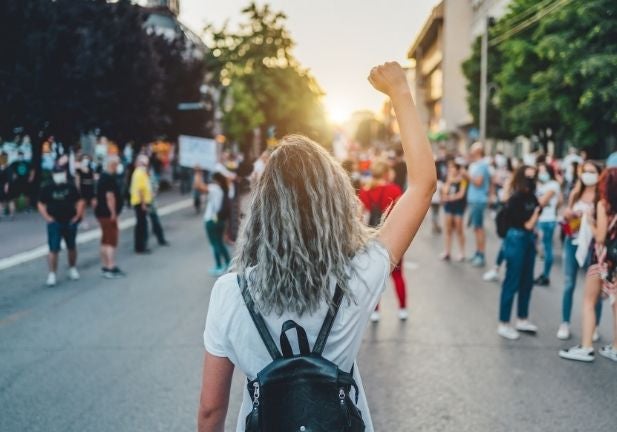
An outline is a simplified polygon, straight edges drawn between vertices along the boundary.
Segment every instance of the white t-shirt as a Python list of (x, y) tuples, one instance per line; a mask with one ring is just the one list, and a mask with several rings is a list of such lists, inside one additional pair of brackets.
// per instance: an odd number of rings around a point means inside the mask
[(538, 187), (536, 193), (536, 195), (539, 199), (547, 193), (551, 191), (555, 193), (544, 207), (539, 217), (538, 222), (555, 222), (557, 219), (557, 208), (559, 201), (559, 197), (561, 192), (559, 183), (554, 180), (550, 180), (545, 183), (538, 183)]
[[(372, 241), (353, 258), (349, 286), (356, 302), (343, 299), (323, 353), (323, 357), (338, 365), (341, 370), (350, 371), (355, 362), (370, 315), (375, 308), (384, 289), (390, 270), (389, 254), (379, 242)], [(227, 358), (249, 378), (254, 379), (258, 373), (272, 361), (248, 312), (238, 285), (236, 273), (229, 273), (218, 279), (212, 290), (204, 334), (204, 342), (207, 352), (215, 356)], [(267, 327), (280, 350), (279, 340), (282, 324), (291, 318), (306, 330), (310, 347), (314, 346), (318, 334), (327, 312), (325, 303), (315, 314), (300, 317), (293, 313), (288, 313), (278, 316), (274, 313), (264, 316)], [(354, 377), (359, 388), (358, 407), (366, 424), (366, 432), (373, 432), (372, 422), (357, 365), (354, 369)], [(245, 431), (245, 418), (250, 412), (252, 403), (246, 388), (243, 392), (243, 404), (238, 418), (236, 432)], [(297, 352), (297, 340), (295, 332), (288, 332), (292, 348)], [(331, 281), (331, 296), (334, 292), (335, 280)]]
[(223, 203), (224, 193), (222, 188), (216, 183), (208, 183), (208, 192), (206, 198), (206, 203), (204, 215), (204, 221), (217, 220), (218, 214), (220, 211)]

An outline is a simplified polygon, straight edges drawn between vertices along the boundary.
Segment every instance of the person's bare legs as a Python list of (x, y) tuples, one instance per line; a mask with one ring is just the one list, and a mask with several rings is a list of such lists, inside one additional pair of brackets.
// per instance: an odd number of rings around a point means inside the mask
[(475, 231), (476, 247), (476, 251), (480, 253), (485, 254), (486, 242), (486, 237), (485, 233), (484, 228), (477, 228), (473, 231)]
[(100, 247), (100, 255), (102, 266), (103, 268), (108, 269), (110, 268), (109, 265), (107, 250), (107, 246), (102, 244)]
[(465, 236), (463, 224), (463, 217), (454, 217), (454, 222), (455, 230), (457, 237), (459, 245), (460, 255), (461, 259), (465, 257)]
[(74, 267), (76, 266), (77, 256), (77, 249), (75, 248), (76, 249), (68, 250), (68, 257), (69, 265), (70, 267)]
[(452, 238), (454, 226), (454, 219), (452, 215), (446, 212), (445, 219), (445, 247), (444, 256), (446, 257), (450, 256), (452, 247)]
[(116, 268), (115, 255), (115, 247), (107, 245), (105, 247), (105, 251), (107, 263), (107, 268), (112, 269)]
[(52, 273), (56, 273), (58, 264), (58, 253), (56, 252), (50, 252), (48, 256), (48, 261), (49, 271)]
[(582, 311), (582, 340), (581, 345), (585, 348), (593, 348), (593, 334), (596, 327), (596, 317), (595, 308), (601, 292), (601, 279), (596, 276), (586, 276), (585, 282)]

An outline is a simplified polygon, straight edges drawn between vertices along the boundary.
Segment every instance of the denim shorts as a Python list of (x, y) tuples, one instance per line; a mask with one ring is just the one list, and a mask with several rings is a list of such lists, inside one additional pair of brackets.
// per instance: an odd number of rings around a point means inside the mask
[(47, 224), (48, 242), (50, 252), (59, 252), (61, 247), (61, 242), (63, 238), (68, 250), (74, 250), (76, 247), (77, 228), (78, 224), (69, 222), (65, 223), (60, 223), (55, 221)]
[(469, 215), (469, 226), (475, 229), (480, 229), (484, 227), (484, 215), (487, 205), (486, 203), (469, 203), (470, 210)]

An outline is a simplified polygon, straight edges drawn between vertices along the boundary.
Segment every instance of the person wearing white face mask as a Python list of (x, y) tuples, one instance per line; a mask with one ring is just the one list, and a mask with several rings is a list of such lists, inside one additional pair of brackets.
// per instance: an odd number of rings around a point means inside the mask
[(550, 285), (550, 273), (553, 262), (553, 243), (554, 233), (557, 222), (557, 209), (561, 200), (561, 192), (559, 183), (555, 179), (555, 174), (553, 168), (545, 162), (538, 163), (538, 186), (536, 194), (543, 209), (538, 220), (538, 228), (541, 233), (544, 253), (544, 266), (542, 274), (533, 282), (537, 285), (546, 286)]
[(74, 184), (67, 181), (67, 172), (62, 169), (56, 169), (52, 175), (53, 182), (42, 190), (38, 206), (38, 210), (47, 223), (47, 228), (49, 251), (48, 263), (50, 268), (46, 284), (48, 286), (55, 286), (57, 282), (57, 273), (58, 256), (63, 238), (68, 252), (69, 270), (69, 279), (74, 280), (80, 279), (76, 266), (77, 256), (76, 243), (77, 227), (83, 215), (85, 203)]
[[(580, 268), (586, 266), (580, 266), (576, 258), (576, 253), (579, 246), (579, 234), (583, 216), (593, 214), (596, 203), (597, 186), (600, 170), (593, 162), (586, 162), (582, 168), (582, 172), (569, 197), (568, 202), (563, 214), (562, 228), (565, 234), (563, 250), (564, 289), (562, 303), (562, 322), (557, 333), (559, 339), (565, 340), (571, 338), (570, 327), (570, 322), (573, 303), (573, 296)], [(600, 322), (601, 312), (601, 302), (597, 303), (596, 310), (596, 323)], [(595, 342), (599, 337), (596, 329), (593, 336)]]

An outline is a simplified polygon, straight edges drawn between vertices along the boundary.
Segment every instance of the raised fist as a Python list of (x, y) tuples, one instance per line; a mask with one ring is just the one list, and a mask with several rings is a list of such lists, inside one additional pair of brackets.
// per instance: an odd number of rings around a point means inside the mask
[(401, 93), (409, 93), (409, 88), (404, 70), (398, 62), (388, 62), (383, 65), (377, 66), (371, 69), (368, 79), (374, 88), (392, 98), (394, 96)]

